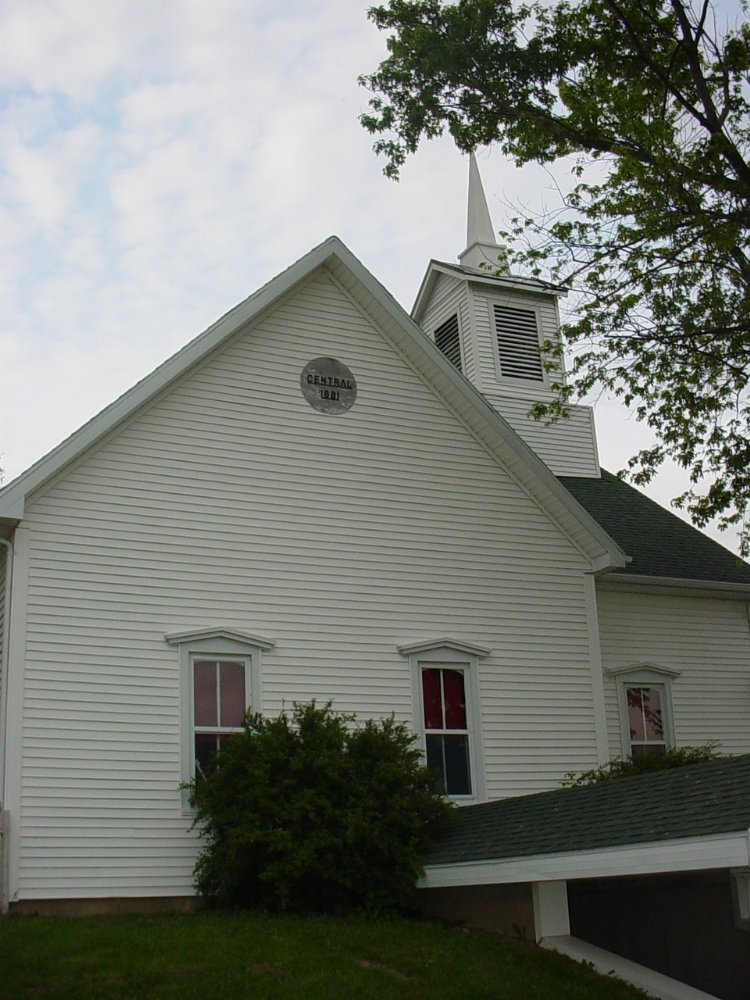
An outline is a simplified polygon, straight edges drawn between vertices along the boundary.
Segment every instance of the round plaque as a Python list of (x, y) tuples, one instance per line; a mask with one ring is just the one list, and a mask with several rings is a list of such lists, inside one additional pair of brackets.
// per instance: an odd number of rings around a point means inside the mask
[(355, 378), (347, 366), (335, 359), (327, 357), (321, 357), (308, 362), (303, 369), (300, 378), (301, 389), (305, 398), (315, 410), (325, 414), (340, 414), (347, 411), (355, 402), (357, 394), (357, 386)]

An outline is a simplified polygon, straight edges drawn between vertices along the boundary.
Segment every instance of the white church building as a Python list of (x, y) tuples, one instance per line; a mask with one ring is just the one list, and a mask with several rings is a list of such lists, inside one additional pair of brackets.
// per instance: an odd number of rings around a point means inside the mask
[[(475, 816), (490, 803), (557, 790), (564, 775), (622, 756), (714, 741), (725, 754), (750, 754), (750, 569), (731, 553), (600, 468), (592, 409), (574, 406), (570, 418), (548, 427), (526, 416), (534, 402), (553, 398), (540, 344), (557, 337), (559, 287), (496, 271), (500, 253), (472, 159), (468, 246), (455, 263), (430, 262), (410, 316), (336, 237), (328, 239), (242, 302), (0, 492), (0, 789), (3, 908), (27, 913), (74, 900), (95, 904), (190, 898), (198, 839), (181, 784), (236, 729), (246, 707), (269, 714), (313, 697), (364, 718), (393, 714), (412, 727), (444, 790)], [(570, 934), (566, 890), (568, 880), (681, 872), (732, 872), (738, 921), (749, 918), (741, 873), (750, 869), (749, 817), (742, 829), (642, 840), (636, 852), (611, 843), (581, 851), (573, 841), (555, 848), (556, 862), (454, 858), (427, 865), (426, 894), (473, 885), (524, 886), (538, 939)]]

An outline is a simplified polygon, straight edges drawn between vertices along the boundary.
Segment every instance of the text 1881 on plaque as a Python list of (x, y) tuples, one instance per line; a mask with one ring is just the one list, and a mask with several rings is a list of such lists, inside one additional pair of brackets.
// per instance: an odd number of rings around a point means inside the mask
[(345, 412), (354, 404), (357, 394), (357, 386), (355, 378), (349, 368), (337, 359), (325, 357), (321, 357), (308, 362), (303, 369), (300, 378), (301, 389), (305, 398), (314, 409), (325, 414), (339, 414)]

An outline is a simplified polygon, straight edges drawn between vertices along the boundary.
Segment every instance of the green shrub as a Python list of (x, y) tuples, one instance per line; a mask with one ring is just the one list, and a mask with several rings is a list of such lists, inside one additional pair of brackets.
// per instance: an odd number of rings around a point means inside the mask
[(573, 787), (607, 781), (638, 774), (670, 769), (719, 758), (726, 756), (717, 750), (715, 742), (696, 747), (671, 748), (662, 753), (654, 752), (634, 758), (613, 758), (602, 766), (580, 773), (568, 772), (561, 783), (564, 787)]
[(219, 752), (211, 768), (188, 785), (203, 843), (194, 874), (198, 892), (222, 904), (302, 912), (393, 911), (409, 907), (424, 856), (451, 806), (434, 789), (433, 779), (422, 763), (412, 735), (392, 718), (353, 727), (353, 717), (335, 713), (329, 703), (320, 708), (313, 702), (271, 719), (249, 713), (242, 731)]

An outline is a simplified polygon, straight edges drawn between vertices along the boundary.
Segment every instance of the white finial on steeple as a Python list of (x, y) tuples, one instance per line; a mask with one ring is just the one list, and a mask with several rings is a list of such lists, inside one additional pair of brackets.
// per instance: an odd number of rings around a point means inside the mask
[(475, 156), (472, 151), (469, 162), (468, 213), (467, 218), (467, 248), (457, 256), (462, 266), (476, 268), (483, 264), (495, 269), (501, 268), (507, 270), (505, 259), (505, 249), (496, 242), (495, 235)]

